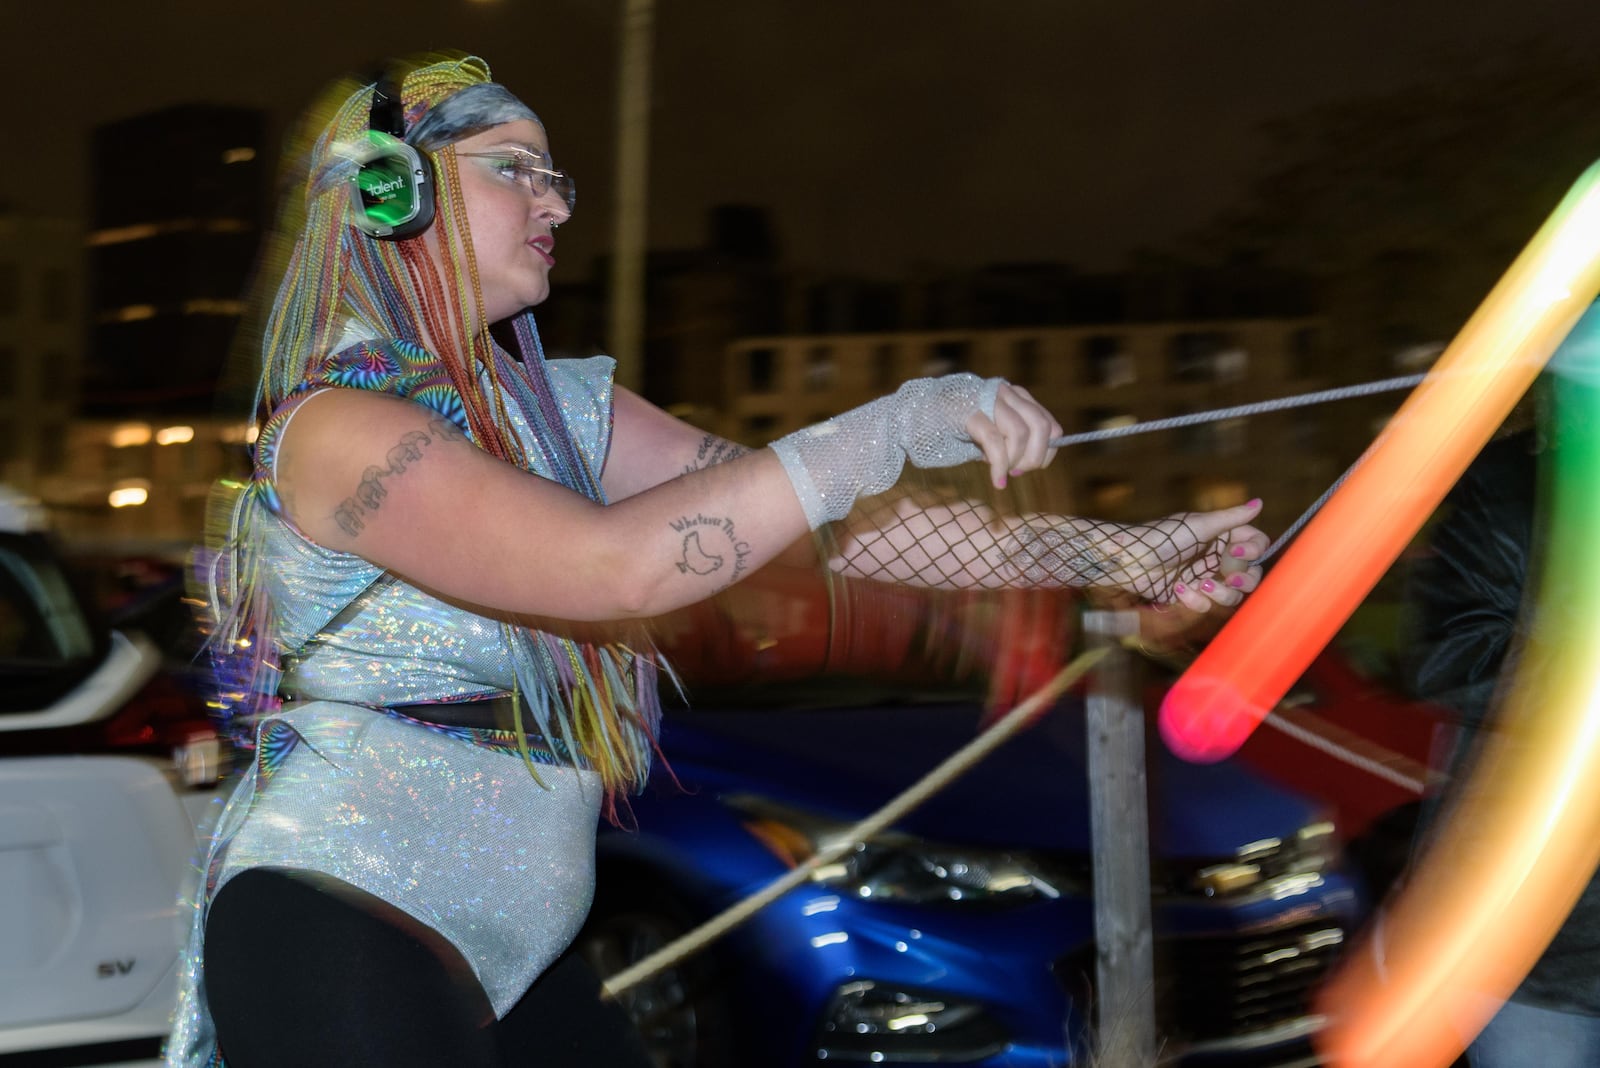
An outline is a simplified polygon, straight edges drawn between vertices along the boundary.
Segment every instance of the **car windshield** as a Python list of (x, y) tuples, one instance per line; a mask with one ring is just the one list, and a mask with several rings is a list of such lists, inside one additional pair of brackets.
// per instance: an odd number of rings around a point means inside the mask
[(0, 542), (0, 659), (8, 663), (34, 664), (77, 661), (93, 655), (95, 641), (71, 588), (57, 564), (29, 539), (8, 539)]

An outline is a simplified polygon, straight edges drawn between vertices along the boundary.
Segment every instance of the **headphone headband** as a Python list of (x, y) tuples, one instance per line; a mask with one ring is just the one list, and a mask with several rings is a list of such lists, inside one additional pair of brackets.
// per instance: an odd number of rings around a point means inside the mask
[(393, 68), (383, 67), (373, 78), (374, 87), (369, 115), (369, 129), (384, 133), (403, 140), (405, 132), (401, 84), (396, 78)]

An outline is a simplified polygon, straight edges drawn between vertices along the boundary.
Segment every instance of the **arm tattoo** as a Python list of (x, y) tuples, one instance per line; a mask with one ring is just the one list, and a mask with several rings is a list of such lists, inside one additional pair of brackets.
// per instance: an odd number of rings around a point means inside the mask
[(1055, 527), (1026, 524), (1016, 529), (1001, 545), (1002, 569), (1010, 580), (1028, 586), (1090, 586), (1098, 584), (1121, 565), (1117, 558), (1106, 553), (1101, 545), (1095, 545), (1086, 534), (1069, 532)]
[(449, 420), (441, 416), (431, 420), (427, 431), (412, 431), (404, 434), (396, 445), (389, 449), (386, 455), (387, 466), (371, 465), (364, 471), (353, 495), (344, 500), (334, 514), (334, 520), (345, 533), (353, 538), (359, 536), (365, 525), (364, 516), (379, 509), (388, 492), (383, 480), (403, 475), (408, 467), (422, 460), (426, 447), (442, 442), (465, 440), (465, 435)]
[(748, 543), (739, 538), (734, 520), (727, 517), (720, 518), (697, 514), (670, 521), (671, 528), (681, 536), (681, 551), (674, 563), (680, 573), (704, 576), (721, 571), (730, 564), (727, 581), (720, 589), (737, 582), (744, 575), (751, 549)]
[(707, 434), (701, 439), (693, 461), (685, 465), (682, 473), (687, 474), (714, 466), (732, 460), (749, 453), (750, 449), (712, 434)]

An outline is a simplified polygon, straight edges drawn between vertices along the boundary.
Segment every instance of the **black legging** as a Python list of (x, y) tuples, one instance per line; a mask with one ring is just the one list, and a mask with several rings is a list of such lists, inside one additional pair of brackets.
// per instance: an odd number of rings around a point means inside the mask
[(541, 976), (502, 1020), (496, 1021), (488, 998), (459, 951), (438, 933), (383, 900), (326, 875), (278, 869), (251, 869), (233, 877), (213, 899), (205, 931), (204, 983), (223, 1056), (230, 1068), (332, 1068), (569, 1068), (650, 1068), (652, 1063), (627, 1015), (615, 1003), (600, 1001), (598, 977), (577, 952), (569, 951)]

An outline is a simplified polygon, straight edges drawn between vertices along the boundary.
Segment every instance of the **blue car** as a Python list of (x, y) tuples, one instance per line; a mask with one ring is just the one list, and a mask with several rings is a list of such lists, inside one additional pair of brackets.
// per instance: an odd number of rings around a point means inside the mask
[[(789, 893), (706, 950), (622, 995), (662, 1067), (812, 1066), (818, 1062), (1028, 1068), (1092, 1063), (1096, 956), (1083, 701), (1071, 697), (892, 829)], [(633, 807), (637, 828), (601, 835), (596, 903), (579, 948), (608, 976), (773, 881), (927, 772), (977, 732), (981, 707), (971, 700), (907, 698), (903, 689), (872, 694), (834, 682), (772, 686), (762, 699), (696, 697), (694, 709), (670, 709), (662, 740), (668, 761)], [(1309, 996), (1359, 921), (1363, 895), (1337, 867), (1333, 829), (1310, 800), (1284, 791), (1232, 763), (1189, 766), (1152, 745), (1150, 765), (1156, 999), (1162, 1064), (1312, 1065), (1309, 1037), (1321, 1023), (1308, 1009)]]

